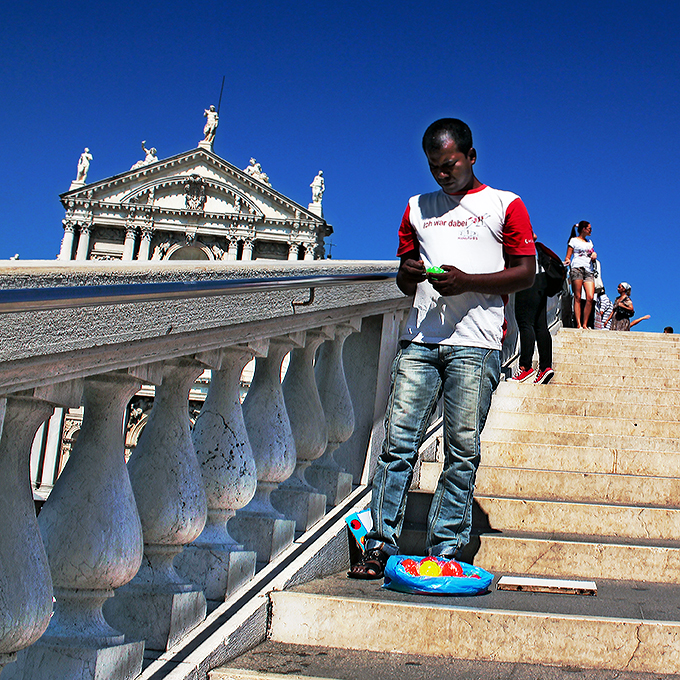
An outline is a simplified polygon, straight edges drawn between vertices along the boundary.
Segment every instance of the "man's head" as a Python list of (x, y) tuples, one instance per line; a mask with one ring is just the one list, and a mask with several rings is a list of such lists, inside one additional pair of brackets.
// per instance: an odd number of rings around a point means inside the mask
[(457, 119), (446, 118), (436, 121), (428, 127), (423, 137), (423, 149), (428, 159), (430, 170), (435, 180), (445, 192), (450, 194), (469, 190), (478, 184), (473, 172), (473, 166), (476, 161), (476, 152), (472, 145), (472, 135), (469, 127), (463, 122)]
[(473, 147), (472, 133), (468, 125), (459, 119), (449, 118), (444, 118), (436, 121), (429, 126), (424, 134), (422, 142), (423, 150), (427, 154), (430, 149), (440, 148), (448, 140), (454, 140), (459, 151), (466, 155)]

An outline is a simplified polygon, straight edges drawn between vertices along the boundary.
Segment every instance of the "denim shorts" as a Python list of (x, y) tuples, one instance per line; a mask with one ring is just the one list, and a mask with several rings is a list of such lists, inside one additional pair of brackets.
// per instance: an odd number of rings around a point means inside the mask
[(594, 273), (591, 269), (587, 269), (583, 267), (577, 267), (575, 268), (571, 268), (570, 273), (570, 281), (573, 282), (578, 280), (587, 282), (590, 281), (594, 281)]

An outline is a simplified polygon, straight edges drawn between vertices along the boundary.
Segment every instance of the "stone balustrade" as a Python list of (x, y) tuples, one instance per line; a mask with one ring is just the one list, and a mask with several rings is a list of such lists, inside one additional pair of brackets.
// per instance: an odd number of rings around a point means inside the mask
[[(255, 262), (199, 263), (10, 262), (0, 264), (0, 460), (2, 556), (0, 560), (0, 679), (132, 679), (141, 672), (144, 650), (159, 653), (175, 645), (206, 616), (206, 609), (228, 598), (358, 484), (366, 482), (379, 442), (391, 361), (395, 353), (399, 322), (410, 303), (394, 285), (395, 262)], [(33, 437), (56, 410), (83, 406), (82, 426), (67, 461), (36, 520), (29, 471)], [(143, 385), (155, 385), (154, 405), (130, 461), (125, 464), (125, 427), (130, 400)], [(207, 367), (213, 372), (207, 397), (192, 426), (187, 400), (194, 380)], [(243, 404), (239, 401), (239, 382), (244, 365), (255, 357), (253, 381)], [(12, 291), (37, 288), (62, 301), (51, 306)], [(142, 294), (150, 284), (172, 284), (150, 300)], [(217, 292), (209, 286), (225, 280), (248, 285)], [(282, 361), (291, 354), (283, 382)]]

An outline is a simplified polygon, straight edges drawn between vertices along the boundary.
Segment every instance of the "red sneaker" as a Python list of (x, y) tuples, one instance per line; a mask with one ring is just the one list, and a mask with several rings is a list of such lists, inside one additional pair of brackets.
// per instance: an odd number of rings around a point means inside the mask
[(538, 373), (533, 383), (537, 385), (540, 384), (547, 384), (551, 379), (554, 375), (554, 371), (551, 367), (547, 367)]
[(529, 369), (523, 369), (520, 367), (521, 371), (514, 376), (509, 379), (515, 382), (523, 383), (531, 379), (536, 375), (537, 371), (533, 368)]

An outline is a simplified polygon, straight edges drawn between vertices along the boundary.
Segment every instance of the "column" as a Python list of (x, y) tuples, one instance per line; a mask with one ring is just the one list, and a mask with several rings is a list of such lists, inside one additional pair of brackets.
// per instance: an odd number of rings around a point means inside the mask
[(76, 256), (75, 260), (88, 260), (91, 231), (91, 225), (81, 225)]
[(316, 244), (305, 244), (304, 248), (305, 250), (304, 256), (304, 260), (314, 260), (314, 255), (316, 248)]
[(0, 399), (0, 421), (1, 425), (0, 450), (0, 536), (2, 543), (2, 554), (0, 576), (0, 592), (3, 596), (0, 611), (0, 670), (8, 663), (5, 673), (10, 676), (17, 669), (15, 653), (29, 646), (41, 637), (49, 623), (52, 612), (52, 584), (48, 562), (36, 519), (29, 474), (29, 461), (32, 440), (40, 424), (52, 414), (53, 406), (46, 402), (29, 398), (12, 396)]
[[(51, 416), (38, 430), (34, 439), (31, 452), (31, 481), (38, 495), (48, 496), (55, 482), (57, 461), (60, 454), (62, 430), (64, 419), (64, 409), (58, 407)], [(44, 440), (44, 452), (42, 458), (39, 446)]]
[(297, 260), (298, 258), (298, 252), (299, 244), (295, 243), (289, 243), (288, 261), (289, 260)]
[(231, 261), (235, 261), (237, 258), (238, 243), (238, 239), (234, 237), (229, 239), (228, 251), (227, 252), (226, 260)]
[(252, 260), (254, 241), (252, 238), (244, 238), (243, 241), (243, 251), (242, 260)]
[(150, 246), (154, 233), (154, 229), (147, 227), (143, 227), (141, 233), (141, 237), (140, 246), (138, 254), (138, 260), (143, 261), (148, 261), (150, 257)]
[(296, 338), (290, 337), (271, 339), (268, 357), (258, 357), (251, 385), (243, 405), (243, 415), (256, 464), (258, 479), (256, 492), (251, 502), (229, 521), (228, 528), (233, 537), (248, 549), (256, 551), (259, 563), (266, 563), (291, 544), (294, 538), (295, 524), (272, 506), (270, 495), (272, 491), (293, 473), (296, 459), (295, 444), (286, 408), (280, 379), (282, 360), (294, 344), (301, 345), (304, 338), (303, 334), (296, 334)]
[(285, 403), (295, 443), (296, 455), (296, 467), (294, 473), (273, 492), (271, 497), (273, 505), (287, 517), (296, 521), (296, 532), (300, 534), (310, 528), (326, 513), (326, 497), (315, 490), (305, 479), (305, 472), (312, 462), (321, 456), (327, 448), (328, 434), (326, 419), (314, 375), (314, 361), (317, 349), (324, 341), (333, 339), (333, 328), (326, 328), (307, 332), (305, 348), (292, 349), (290, 361), (283, 385)]
[(351, 493), (353, 480), (352, 476), (344, 471), (334, 459), (333, 454), (340, 444), (350, 437), (354, 429), (355, 421), (351, 398), (346, 380), (342, 355), (345, 341), (350, 334), (358, 330), (357, 325), (343, 325), (337, 327), (334, 340), (322, 344), (316, 364), (316, 379), (328, 426), (328, 443), (325, 453), (306, 471), (306, 478), (313, 487), (326, 496), (329, 506), (335, 506)]
[(144, 645), (143, 641), (126, 642), (122, 633), (109, 625), (102, 612), (103, 603), (113, 595), (113, 589), (123, 585), (133, 578), (141, 563), (143, 548), (141, 525), (124, 460), (123, 416), (128, 402), (141, 385), (140, 376), (146, 383), (153, 375), (149, 366), (142, 371), (114, 372), (85, 379), (83, 395), (84, 412), (82, 428), (66, 464), (40, 514), (38, 520), (50, 566), (56, 601), (54, 614), (45, 635), (26, 652), (21, 680), (53, 680), (59, 678), (130, 680), (141, 672)]
[(127, 225), (122, 258), (123, 261), (129, 261), (133, 259), (134, 252), (136, 244), (137, 228), (133, 225)]
[(266, 341), (243, 346), (230, 347), (223, 350), (218, 370), (213, 370), (208, 395), (193, 427), (193, 443), (201, 466), (207, 497), (208, 515), (205, 527), (201, 535), (185, 548), (175, 562), (178, 571), (186, 578), (202, 586), (208, 600), (223, 601), (253, 577), (256, 564), (256, 552), (245, 550), (243, 545), (236, 542), (227, 531), (227, 522), (253, 499), (257, 484), (257, 471), (243, 416), (240, 398), (240, 377), (244, 367), (254, 355), (266, 356), (268, 346)]
[(106, 603), (105, 614), (108, 620), (132, 639), (144, 638), (147, 649), (163, 651), (175, 644), (206, 617), (206, 600), (201, 588), (181, 577), (174, 568), (173, 561), (185, 545), (194, 540), (204, 528), (207, 508), (202, 476), (191, 438), (188, 405), (189, 390), (205, 367), (193, 359), (164, 362), (162, 383), (157, 386), (152, 411), (127, 466), (143, 530), (144, 556), (138, 573), (130, 582), (117, 590), (114, 597)]
[(73, 251), (74, 237), (75, 227), (73, 223), (63, 220), (64, 228), (64, 236), (62, 240), (60, 252), (58, 256), (58, 260), (71, 260)]

